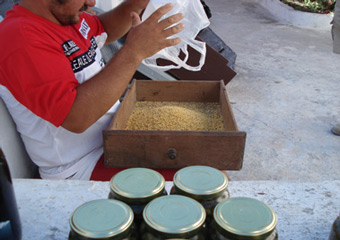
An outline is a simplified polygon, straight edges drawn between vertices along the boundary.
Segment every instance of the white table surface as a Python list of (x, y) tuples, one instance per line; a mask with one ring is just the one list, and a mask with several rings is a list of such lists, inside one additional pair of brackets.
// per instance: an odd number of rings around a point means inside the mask
[[(333, 222), (340, 212), (340, 181), (308, 182), (248, 181), (237, 181), (229, 183), (229, 190), (231, 197), (249, 197), (257, 199), (266, 203), (272, 207), (277, 214), (278, 218), (278, 223), (277, 227), (280, 240), (327, 240)], [(61, 181), (30, 179), (14, 179), (13, 182), (23, 230), (23, 240), (30, 239), (35, 240), (44, 239), (63, 240), (67, 239), (70, 228), (68, 220), (74, 210), (82, 204), (88, 201), (96, 199), (107, 198), (109, 191), (109, 182), (79, 181), (71, 180)], [(166, 182), (167, 189), (171, 188), (172, 182)]]

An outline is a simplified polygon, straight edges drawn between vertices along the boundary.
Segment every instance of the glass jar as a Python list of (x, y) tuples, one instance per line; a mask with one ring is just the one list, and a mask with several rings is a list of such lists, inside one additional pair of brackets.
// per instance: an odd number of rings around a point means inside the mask
[(157, 198), (150, 202), (145, 208), (143, 212), (143, 217), (144, 221), (141, 227), (142, 240), (180, 239), (203, 240), (206, 240), (206, 235), (204, 223), (206, 218), (206, 214), (204, 209), (200, 203), (195, 200), (185, 196), (175, 195), (169, 195)]
[(209, 227), (209, 232), (211, 239), (218, 240), (249, 240), (253, 239), (260, 240), (277, 240), (278, 236), (276, 228), (277, 221), (277, 217), (274, 211), (269, 206), (258, 200), (250, 198), (239, 197), (237, 198), (231, 198), (218, 204), (215, 209), (213, 215), (214, 218)]
[(171, 190), (170, 194), (175, 194), (184, 195), (192, 198), (198, 201), (202, 204), (206, 211), (208, 221), (212, 220), (213, 211), (216, 205), (220, 202), (229, 198), (228, 185), (228, 179), (225, 173), (215, 168), (210, 167), (206, 166), (189, 166), (181, 169), (175, 173), (173, 181), (173, 186)]
[(340, 240), (340, 216), (338, 217), (337, 217), (332, 226), (329, 238), (329, 240)]
[(116, 199), (124, 202), (129, 205), (132, 209), (134, 213), (135, 218), (135, 222), (138, 226), (142, 222), (143, 216), (143, 210), (147, 204), (152, 200), (160, 196), (167, 195), (165, 187), (165, 180), (163, 176), (159, 173), (151, 169), (145, 168), (130, 168), (117, 173), (110, 181), (110, 188), (109, 199)]
[(105, 239), (106, 240), (137, 240), (138, 237), (134, 223), (134, 218), (132, 210), (128, 205), (118, 200), (105, 199), (101, 199), (88, 202), (78, 207), (73, 213), (69, 221), (71, 229), (69, 235), (69, 240)]

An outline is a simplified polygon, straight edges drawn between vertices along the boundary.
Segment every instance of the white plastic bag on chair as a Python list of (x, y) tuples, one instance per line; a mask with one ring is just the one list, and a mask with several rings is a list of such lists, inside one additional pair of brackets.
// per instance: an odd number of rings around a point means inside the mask
[[(172, 69), (178, 69), (182, 67), (191, 71), (200, 71), (205, 62), (206, 50), (205, 42), (202, 42), (195, 39), (199, 32), (210, 24), (200, 0), (150, 0), (142, 16), (142, 21), (145, 21), (155, 10), (168, 3), (173, 3), (173, 9), (161, 18), (160, 21), (176, 13), (181, 13), (184, 15), (184, 19), (180, 21), (185, 24), (184, 30), (170, 38), (181, 37), (181, 42), (175, 46), (168, 47), (163, 49), (154, 55), (143, 60), (144, 64), (149, 67), (160, 70), (165, 71)], [(188, 46), (192, 47), (196, 51), (201, 54), (198, 66), (191, 66), (187, 64), (188, 58), (189, 60)], [(159, 66), (156, 61), (158, 58), (168, 60), (174, 63), (176, 65)], [(184, 54), (184, 59), (180, 59), (180, 53)]]

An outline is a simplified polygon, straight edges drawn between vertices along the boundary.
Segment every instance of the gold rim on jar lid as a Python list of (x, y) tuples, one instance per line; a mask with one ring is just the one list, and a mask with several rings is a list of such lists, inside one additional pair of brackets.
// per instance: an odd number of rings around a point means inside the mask
[(275, 213), (269, 206), (262, 202), (255, 199), (243, 197), (237, 197), (228, 199), (222, 202), (217, 205), (214, 211), (214, 218), (217, 225), (227, 233), (238, 236), (246, 237), (248, 239), (259, 239), (258, 237), (269, 234), (275, 229), (277, 222), (277, 217)]
[(189, 166), (181, 169), (175, 173), (173, 183), (177, 189), (185, 194), (198, 200), (208, 198), (218, 197), (220, 195), (227, 189), (228, 185), (228, 180), (226, 175), (219, 170), (208, 166)]
[(165, 180), (163, 176), (159, 173), (151, 169), (145, 168), (130, 168), (117, 173), (110, 181), (110, 185), (111, 193), (118, 195), (119, 198), (125, 201), (138, 200), (138, 201), (147, 202), (151, 200), (162, 193), (165, 187)]

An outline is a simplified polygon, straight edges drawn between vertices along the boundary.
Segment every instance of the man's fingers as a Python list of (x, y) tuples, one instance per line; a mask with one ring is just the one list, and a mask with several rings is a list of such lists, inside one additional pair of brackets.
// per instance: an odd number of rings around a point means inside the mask
[(162, 20), (161, 22), (160, 20), (160, 25), (163, 29), (167, 28), (172, 25), (180, 21), (184, 18), (184, 15), (182, 13), (179, 13), (175, 14), (167, 18)]
[(167, 39), (166, 44), (165, 48), (166, 47), (174, 46), (180, 43), (181, 42), (181, 38), (177, 37), (178, 38)]
[(184, 23), (179, 23), (184, 17), (182, 13), (175, 14), (160, 21), (161, 18), (173, 8), (173, 4), (166, 4), (154, 12), (147, 20), (142, 23), (139, 16), (138, 16), (137, 12), (131, 12), (132, 26), (133, 26), (126, 40), (125, 44), (133, 46), (140, 57), (145, 58), (151, 56), (157, 52), (164, 48), (173, 46), (179, 44), (182, 38), (173, 36), (180, 32), (184, 29)]
[(149, 18), (148, 17), (147, 21), (153, 21), (158, 22), (160, 18), (168, 12), (173, 8), (173, 5), (170, 3), (169, 3), (165, 5), (156, 10), (155, 12), (151, 14)]
[(164, 31), (163, 33), (166, 38), (176, 34), (182, 31), (184, 28), (185, 27), (183, 23), (180, 23), (176, 25), (165, 30)]

